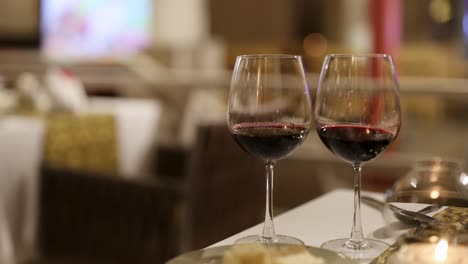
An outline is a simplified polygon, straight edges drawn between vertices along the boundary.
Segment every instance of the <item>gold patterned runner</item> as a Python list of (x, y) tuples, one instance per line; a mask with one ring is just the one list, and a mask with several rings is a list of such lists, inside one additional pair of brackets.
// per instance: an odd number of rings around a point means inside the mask
[[(441, 230), (441, 228), (456, 230), (457, 234), (468, 234), (468, 208), (456, 207), (449, 207), (440, 212), (433, 217), (437, 219), (445, 222), (451, 224), (446, 226), (431, 227), (429, 226), (420, 232), (423, 237), (425, 232), (427, 234), (437, 232), (443, 232), (447, 230)], [(391, 245), (391, 246), (377, 258), (370, 263), (373, 264), (385, 264), (388, 257), (393, 253), (399, 248), (396, 242), (395, 244)], [(408, 232), (413, 232), (412, 230)]]
[(14, 114), (22, 116), (41, 119), (46, 123), (46, 133), (44, 143), (43, 162), (48, 167), (54, 169), (77, 170), (107, 175), (116, 175), (118, 172), (119, 159), (117, 132), (118, 134), (115, 116), (110, 114), (96, 113), (77, 114), (66, 112), (57, 112), (46, 114), (42, 114), (36, 111), (32, 105), (27, 104), (23, 104), (14, 111)]
[(76, 115), (65, 113), (58, 113), (49, 115), (45, 118), (47, 125), (44, 154), (44, 161), (47, 166), (53, 168), (85, 171), (111, 175), (117, 174), (118, 159), (117, 138), (117, 130), (114, 116), (103, 114), (94, 114)]

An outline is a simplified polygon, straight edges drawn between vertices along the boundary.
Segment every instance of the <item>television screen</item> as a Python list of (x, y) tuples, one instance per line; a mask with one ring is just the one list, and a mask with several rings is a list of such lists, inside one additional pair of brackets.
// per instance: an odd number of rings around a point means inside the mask
[(83, 61), (109, 59), (116, 59), (121, 60), (129, 57), (148, 45), (150, 41), (150, 26), (152, 11), (151, 0), (41, 0), (41, 50), (47, 59), (57, 61)]

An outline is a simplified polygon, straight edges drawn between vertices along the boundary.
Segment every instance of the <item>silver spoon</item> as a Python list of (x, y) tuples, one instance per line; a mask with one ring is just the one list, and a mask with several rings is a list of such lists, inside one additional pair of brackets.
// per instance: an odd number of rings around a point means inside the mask
[[(388, 208), (392, 211), (395, 217), (401, 222), (408, 225), (431, 224), (444, 224), (444, 222), (438, 220), (430, 216), (425, 214), (431, 212), (438, 210), (442, 207), (438, 205), (432, 205), (425, 207), (417, 212), (403, 209), (388, 203)], [(361, 200), (367, 204), (379, 210), (383, 211), (385, 207), (385, 203), (374, 198), (367, 196), (361, 196)]]

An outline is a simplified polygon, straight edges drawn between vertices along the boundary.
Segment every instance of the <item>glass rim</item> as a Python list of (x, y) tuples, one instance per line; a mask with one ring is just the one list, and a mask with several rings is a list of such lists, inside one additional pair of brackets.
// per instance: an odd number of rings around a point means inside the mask
[(293, 54), (244, 54), (242, 55), (238, 55), (237, 58), (240, 59), (282, 59), (280, 58), (289, 59), (299, 59), (303, 57), (301, 55)]
[(392, 55), (387, 53), (372, 53), (354, 54), (348, 54), (345, 53), (341, 54), (327, 54), (326, 57), (331, 58), (392, 58)]
[(417, 159), (414, 163), (413, 167), (417, 167), (423, 165), (432, 165), (436, 164), (441, 165), (446, 165), (452, 167), (459, 166), (459, 162), (453, 159), (447, 159), (439, 157), (428, 157), (430, 158)]

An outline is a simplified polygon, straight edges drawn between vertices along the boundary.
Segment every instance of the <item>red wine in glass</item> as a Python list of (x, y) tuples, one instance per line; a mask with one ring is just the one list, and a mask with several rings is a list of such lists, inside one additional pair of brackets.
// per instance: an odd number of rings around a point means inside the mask
[(397, 76), (391, 55), (385, 54), (329, 54), (324, 60), (317, 88), (315, 111), (316, 129), (325, 146), (336, 155), (352, 165), (354, 174), (354, 191), (353, 200), (354, 208), (352, 229), (349, 237), (330, 240), (323, 243), (321, 247), (338, 252), (363, 262), (369, 262), (381, 254), (389, 245), (382, 241), (366, 238), (362, 228), (360, 200), (362, 165), (377, 158), (387, 149), (397, 136), (401, 125), (401, 111)]
[(227, 124), (233, 138), (241, 148), (252, 156), (261, 160), (265, 163), (266, 188), (265, 197), (265, 219), (261, 233), (257, 235), (250, 235), (239, 239), (234, 243), (291, 244), (304, 245), (304, 241), (288, 235), (276, 234), (273, 218), (273, 184), (274, 168), (277, 162), (292, 153), (305, 139), (311, 125), (313, 113), (311, 107), (310, 91), (301, 57), (296, 55), (280, 54), (253, 54), (238, 56), (234, 67), (229, 93), (227, 109)]
[(383, 152), (392, 142), (395, 137), (395, 135), (389, 131), (383, 129), (356, 125), (318, 125), (318, 134), (325, 146), (341, 158), (351, 163), (363, 163), (374, 159)]
[(232, 131), (232, 135), (235, 140), (240, 146), (244, 150), (252, 155), (265, 161), (276, 161), (290, 154), (305, 138), (308, 132), (308, 128), (304, 126), (296, 125), (288, 123), (258, 122), (254, 122), (252, 123), (243, 123), (234, 125)]

